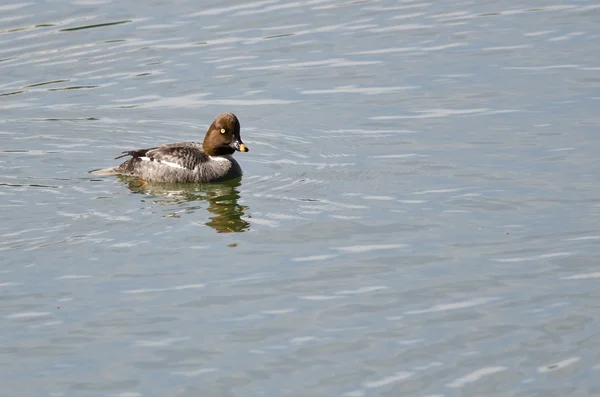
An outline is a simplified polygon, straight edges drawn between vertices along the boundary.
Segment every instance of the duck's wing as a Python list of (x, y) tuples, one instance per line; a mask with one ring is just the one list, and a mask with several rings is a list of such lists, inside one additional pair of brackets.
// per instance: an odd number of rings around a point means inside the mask
[(209, 156), (202, 150), (202, 144), (194, 142), (181, 142), (177, 143), (167, 144), (152, 148), (124, 151), (122, 155), (116, 158), (131, 156), (134, 158), (138, 158), (143, 161), (151, 161), (164, 164), (168, 166), (180, 168), (193, 169), (199, 164), (208, 160)]

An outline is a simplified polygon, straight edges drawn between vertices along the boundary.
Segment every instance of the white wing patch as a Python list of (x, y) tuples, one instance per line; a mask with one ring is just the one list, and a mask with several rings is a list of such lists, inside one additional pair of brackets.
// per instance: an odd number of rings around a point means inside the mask
[(151, 161), (160, 164), (175, 168), (182, 169), (186, 168), (184, 167), (179, 164), (171, 162), (165, 161), (160, 161), (154, 160), (148, 157), (144, 157), (139, 157), (140, 160), (145, 161)]
[(227, 155), (223, 156), (209, 156), (209, 159), (212, 161), (223, 162), (227, 162), (231, 161), (232, 157), (233, 156)]

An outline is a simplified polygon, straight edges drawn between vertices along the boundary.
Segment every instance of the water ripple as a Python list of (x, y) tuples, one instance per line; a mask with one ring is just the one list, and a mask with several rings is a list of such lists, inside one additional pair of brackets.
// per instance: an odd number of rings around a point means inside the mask
[(487, 376), (492, 375), (496, 373), (502, 372), (508, 369), (507, 367), (497, 366), (495, 367), (487, 367), (476, 370), (460, 378), (458, 378), (447, 384), (447, 387), (452, 388), (461, 388), (470, 383), (476, 382)]

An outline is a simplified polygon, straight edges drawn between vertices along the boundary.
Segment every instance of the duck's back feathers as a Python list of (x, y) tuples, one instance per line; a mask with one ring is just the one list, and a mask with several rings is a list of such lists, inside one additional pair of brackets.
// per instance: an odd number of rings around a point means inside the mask
[(207, 161), (211, 158), (202, 150), (202, 144), (194, 142), (180, 142), (178, 143), (166, 144), (154, 148), (125, 151), (119, 158), (127, 156), (131, 156), (142, 161), (149, 161), (163, 164), (169, 166), (183, 168), (192, 170), (202, 163)]

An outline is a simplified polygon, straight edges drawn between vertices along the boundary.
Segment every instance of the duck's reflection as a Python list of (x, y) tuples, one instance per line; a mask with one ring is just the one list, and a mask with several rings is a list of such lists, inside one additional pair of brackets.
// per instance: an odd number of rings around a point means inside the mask
[(174, 184), (143, 182), (138, 179), (119, 176), (120, 180), (126, 183), (132, 192), (162, 197), (155, 202), (161, 205), (178, 207), (178, 209), (167, 214), (167, 217), (179, 217), (183, 214), (195, 211), (205, 206), (199, 205), (184, 205), (196, 201), (208, 201), (208, 211), (213, 215), (206, 224), (221, 233), (242, 232), (249, 230), (250, 223), (242, 218), (248, 210), (247, 206), (238, 205), (240, 194), (238, 189), (241, 178), (223, 183), (203, 184)]

